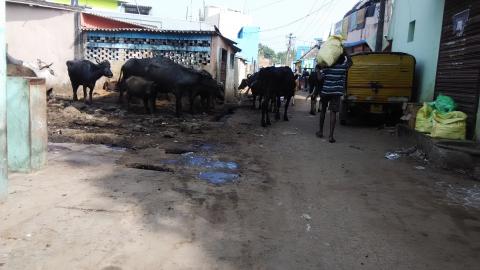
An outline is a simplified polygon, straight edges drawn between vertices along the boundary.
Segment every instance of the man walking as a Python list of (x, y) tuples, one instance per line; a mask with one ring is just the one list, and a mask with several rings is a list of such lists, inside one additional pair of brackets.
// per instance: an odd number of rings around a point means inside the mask
[(305, 67), (302, 74), (303, 82), (303, 90), (306, 91), (307, 91), (308, 82), (308, 78), (310, 74), (309, 73)]
[(341, 98), (345, 93), (346, 81), (346, 77), (348, 69), (351, 65), (351, 60), (349, 56), (344, 54), (339, 57), (336, 63), (332, 66), (323, 70), (323, 85), (320, 91), (321, 112), (320, 115), (319, 131), (316, 133), (317, 137), (323, 138), (323, 130), (327, 106), (330, 112), (330, 122), (329, 143), (335, 143), (334, 132), (336, 122), (337, 112), (339, 112), (341, 104)]

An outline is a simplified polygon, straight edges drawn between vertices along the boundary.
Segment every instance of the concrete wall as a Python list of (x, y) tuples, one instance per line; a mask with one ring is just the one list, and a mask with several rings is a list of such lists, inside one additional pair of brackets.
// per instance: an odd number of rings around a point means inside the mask
[(243, 26), (251, 25), (252, 21), (253, 21), (251, 16), (243, 14), (242, 12), (228, 9), (210, 6), (205, 7), (205, 21), (218, 27), (222, 35), (232, 40), (236, 40), (238, 33)]
[[(433, 100), (435, 84), (442, 25), (445, 0), (423, 0), (421, 1), (395, 1), (393, 9), (393, 21), (390, 36), (393, 40), (392, 51), (408, 53), (414, 56), (417, 62), (416, 69), (416, 84), (418, 92), (418, 102), (429, 101)], [(408, 42), (409, 24), (415, 19), (415, 33), (413, 42)]]
[[(7, 195), (8, 173), (7, 150), (7, 140), (6, 117), (6, 57), (1, 57), (0, 60), (0, 201), (4, 199)], [(5, 6), (2, 2), (0, 5), (0, 55), (5, 55)]]
[(6, 42), (8, 46), (8, 51), (10, 55), (20, 60), (35, 64), (38, 58), (48, 63), (53, 63), (52, 67), (56, 75), (54, 93), (71, 95), (71, 88), (66, 66), (66, 61), (74, 58), (74, 45), (75, 35), (74, 12), (70, 11), (38, 7), (11, 3), (6, 3)]
[(248, 66), (245, 61), (239, 58), (235, 58), (235, 71), (234, 69), (235, 77), (235, 83), (234, 87), (237, 91), (238, 89), (239, 84), (240, 86), (241, 81), (247, 77), (248, 70)]
[(237, 40), (238, 46), (242, 50), (239, 54), (251, 64), (258, 66), (258, 54), (259, 38), (260, 28), (253, 26), (247, 26), (242, 28), (242, 29)]
[(226, 49), (228, 54), (227, 59), (226, 78), (225, 87), (225, 94), (226, 102), (232, 102), (235, 96), (235, 75), (234, 68), (230, 64), (231, 58), (235, 53), (233, 49), (230, 45), (226, 43), (224, 39), (217, 35), (212, 36), (211, 57), (211, 63), (205, 69), (209, 71), (217, 80), (220, 80), (221, 51), (221, 49)]

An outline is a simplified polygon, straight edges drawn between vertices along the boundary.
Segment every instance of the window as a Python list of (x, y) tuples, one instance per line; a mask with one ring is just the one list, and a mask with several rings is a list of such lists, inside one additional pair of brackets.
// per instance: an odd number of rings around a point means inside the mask
[(235, 55), (236, 54), (232, 53), (230, 55), (230, 68), (233, 69), (234, 69), (234, 63)]
[(416, 21), (414, 20), (409, 23), (408, 40), (406, 41), (411, 42), (415, 41), (414, 40), (415, 31), (415, 27)]

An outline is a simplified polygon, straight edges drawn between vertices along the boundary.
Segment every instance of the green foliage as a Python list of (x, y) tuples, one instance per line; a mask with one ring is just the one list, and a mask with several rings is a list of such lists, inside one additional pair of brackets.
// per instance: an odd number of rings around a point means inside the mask
[[(287, 52), (285, 51), (276, 53), (274, 50), (267, 46), (262, 44), (259, 44), (259, 55), (261, 55), (265, 58), (272, 60), (273, 64), (279, 64), (283, 65), (285, 64)], [(290, 51), (289, 61), (294, 61), (295, 51)]]
[(259, 44), (259, 54), (268, 59), (272, 59), (273, 60), (276, 56), (275, 51), (269, 47), (265, 45), (261, 44)]

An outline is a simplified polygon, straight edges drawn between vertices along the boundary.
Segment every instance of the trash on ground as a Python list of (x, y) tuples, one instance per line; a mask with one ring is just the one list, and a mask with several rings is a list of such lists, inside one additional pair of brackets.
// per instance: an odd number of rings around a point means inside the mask
[(297, 132), (282, 132), (282, 135), (286, 135), (284, 136), (291, 135), (297, 135)]
[(306, 220), (311, 220), (311, 216), (305, 213), (304, 214), (303, 213), (301, 217)]
[(425, 170), (425, 167), (423, 166), (415, 166), (415, 169), (420, 170)]
[(389, 159), (390, 160), (395, 160), (400, 158), (401, 156), (400, 154), (393, 152), (388, 152), (385, 154), (385, 158)]

